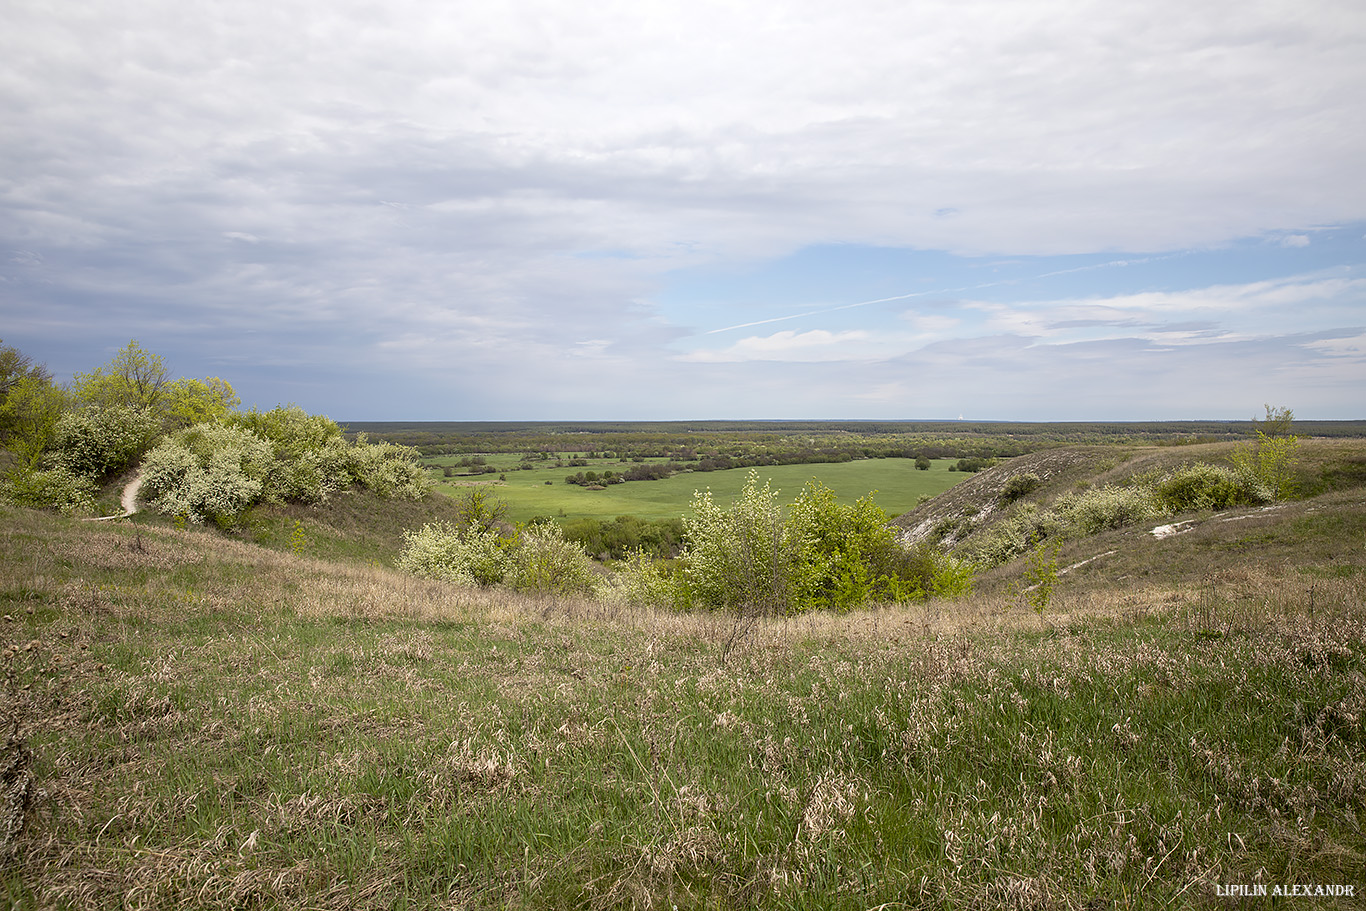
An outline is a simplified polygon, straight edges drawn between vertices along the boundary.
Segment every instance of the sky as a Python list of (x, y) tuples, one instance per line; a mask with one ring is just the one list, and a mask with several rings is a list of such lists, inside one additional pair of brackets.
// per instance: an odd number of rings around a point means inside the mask
[(1145, 420), (1250, 419), (1271, 403), (1307, 419), (1366, 419), (1366, 5), (1357, 0), (844, 0), (840, 2), (341, 0), (6, 0), (0, 39), (0, 337), (64, 379), (107, 363), (130, 339), (163, 356), (173, 376), (226, 378), (249, 407), (295, 404), (340, 421), (795, 419)]

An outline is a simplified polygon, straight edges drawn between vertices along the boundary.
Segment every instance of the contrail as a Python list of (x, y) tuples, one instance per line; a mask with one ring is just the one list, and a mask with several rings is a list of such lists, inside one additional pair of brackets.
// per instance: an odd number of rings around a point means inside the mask
[(1188, 255), (1184, 252), (1163, 256), (1113, 261), (1048, 272), (1025, 278), (1007, 279), (954, 288), (943, 288), (863, 301), (749, 322), (708, 330), (702, 334), (716, 334), (763, 325), (792, 320), (876, 304), (938, 294), (954, 294), (1068, 274), (1105, 268), (1149, 263)]

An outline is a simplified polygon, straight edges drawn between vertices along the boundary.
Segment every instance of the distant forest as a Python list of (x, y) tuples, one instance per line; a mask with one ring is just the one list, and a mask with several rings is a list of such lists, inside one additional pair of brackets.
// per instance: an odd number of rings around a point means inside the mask
[[(649, 422), (354, 422), (343, 425), (347, 432), (416, 448), (426, 456), (481, 453), (520, 453), (524, 459), (551, 459), (570, 452), (636, 461), (665, 460), (690, 463), (703, 470), (774, 464), (802, 464), (870, 458), (1007, 458), (1054, 446), (1125, 443), (1184, 445), (1255, 438), (1260, 421), (1084, 422), (1039, 423), (944, 421), (671, 421)], [(1294, 431), (1303, 437), (1366, 437), (1366, 421), (1295, 421)]]

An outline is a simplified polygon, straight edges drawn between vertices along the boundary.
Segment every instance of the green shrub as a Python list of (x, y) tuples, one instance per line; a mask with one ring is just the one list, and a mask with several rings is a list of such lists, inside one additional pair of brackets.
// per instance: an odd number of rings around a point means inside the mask
[(405, 545), (396, 562), (397, 569), (414, 575), (467, 585), (487, 586), (502, 582), (508, 568), (507, 541), (494, 531), (462, 529), (445, 521), (425, 524), (420, 530), (404, 532)]
[(528, 527), (519, 534), (508, 553), (508, 565), (505, 580), (508, 585), (518, 591), (540, 594), (588, 594), (594, 591), (599, 581), (593, 562), (579, 546), (565, 539), (558, 526), (553, 524), (541, 524)]
[(777, 495), (767, 482), (759, 489), (756, 472), (751, 471), (739, 497), (728, 510), (715, 503), (709, 490), (695, 494), (691, 515), (683, 520), (688, 540), (684, 578), (692, 605), (706, 609), (734, 610), (742, 613), (785, 614), (798, 597), (794, 570), (798, 557), (785, 538), (784, 522)]
[(40, 470), (22, 466), (7, 474), (0, 486), (0, 496), (14, 504), (34, 508), (53, 509), (68, 515), (93, 513), (95, 509), (95, 484), (90, 478), (76, 474), (63, 467)]
[(232, 525), (244, 510), (261, 498), (267, 477), (276, 464), (269, 443), (245, 428), (224, 425), (200, 424), (178, 432), (167, 438), (149, 453), (142, 463), (143, 491), (152, 509), (167, 515), (182, 516), (195, 523), (212, 522), (221, 526)]
[(1003, 504), (1012, 503), (1039, 488), (1042, 482), (1038, 475), (1030, 472), (1024, 472), (1012, 476), (1003, 488), (998, 497), (999, 502)]
[(1064, 525), (1074, 533), (1084, 535), (1095, 534), (1105, 530), (1121, 528), (1164, 515), (1163, 508), (1152, 488), (1145, 485), (1134, 487), (1107, 486), (1064, 496), (1055, 503), (1053, 509), (1062, 516)]
[(308, 415), (301, 407), (290, 405), (262, 412), (255, 409), (232, 416), (231, 423), (269, 442), (276, 466), (266, 479), (262, 499), (267, 502), (279, 503), (289, 501), (308, 503), (324, 502), (331, 493), (349, 488), (355, 479), (353, 467), (356, 457), (347, 444), (339, 427), (323, 415)]
[(619, 591), (629, 599), (681, 608), (730, 611), (742, 614), (793, 614), (817, 609), (845, 611), (871, 603), (883, 603), (961, 594), (971, 588), (972, 563), (950, 559), (928, 548), (910, 552), (901, 545), (884, 512), (867, 497), (848, 505), (839, 504), (831, 490), (813, 481), (784, 516), (774, 491), (752, 471), (741, 493), (729, 509), (716, 505), (709, 491), (695, 495), (692, 515), (683, 520), (688, 543), (669, 574), (651, 566), (642, 553), (629, 560)]
[(161, 419), (158, 413), (149, 408), (134, 408), (122, 405), (96, 405), (63, 414), (57, 421), (51, 446), (53, 462), (74, 474), (98, 480), (126, 468), (151, 445), (161, 431)]
[(1225, 509), (1240, 505), (1255, 505), (1269, 500), (1269, 492), (1261, 485), (1249, 482), (1248, 477), (1231, 469), (1206, 463), (1197, 463), (1185, 467), (1158, 481), (1155, 486), (1158, 499), (1166, 509), (1172, 512)]
[(351, 474), (357, 482), (383, 497), (421, 500), (429, 492), (431, 484), (420, 462), (420, 453), (414, 448), (385, 442), (368, 443), (364, 434), (360, 434), (351, 451)]
[(1268, 501), (1286, 499), (1294, 494), (1294, 467), (1297, 461), (1298, 438), (1294, 436), (1270, 436), (1258, 429), (1258, 441), (1255, 447), (1240, 449), (1232, 456), (1234, 468), (1243, 484), (1250, 489), (1255, 490)]

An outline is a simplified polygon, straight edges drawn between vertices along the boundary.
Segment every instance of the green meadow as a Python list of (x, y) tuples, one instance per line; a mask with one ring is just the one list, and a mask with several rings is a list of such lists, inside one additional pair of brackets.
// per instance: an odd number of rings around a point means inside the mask
[[(437, 491), (456, 497), (473, 485), (487, 485), (507, 507), (509, 520), (526, 521), (535, 516), (608, 519), (627, 514), (644, 519), (668, 519), (687, 514), (695, 492), (708, 489), (723, 503), (738, 494), (751, 470), (781, 493), (783, 503), (793, 502), (807, 483), (816, 480), (832, 489), (843, 503), (871, 494), (877, 505), (892, 516), (911, 510), (922, 498), (936, 496), (971, 475), (947, 469), (957, 460), (933, 460), (930, 470), (916, 471), (913, 460), (893, 458), (682, 473), (662, 480), (628, 482), (595, 489), (565, 483), (565, 477), (583, 471), (627, 471), (632, 465), (614, 460), (590, 459), (587, 466), (539, 467), (521, 470), (513, 456), (488, 456), (488, 464), (510, 470), (468, 477), (438, 478)], [(456, 463), (457, 457), (425, 458), (424, 465), (439, 468)]]

